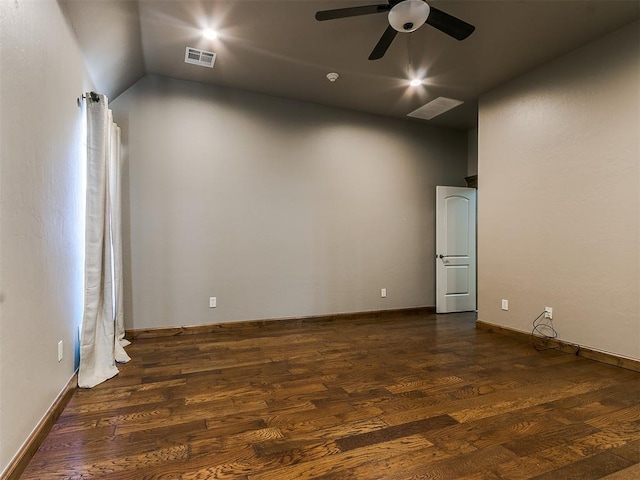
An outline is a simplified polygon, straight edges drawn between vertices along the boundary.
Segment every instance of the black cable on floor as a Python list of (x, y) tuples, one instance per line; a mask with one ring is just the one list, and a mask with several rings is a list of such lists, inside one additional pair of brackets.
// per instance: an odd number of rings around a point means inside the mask
[[(553, 325), (552, 319), (545, 317), (546, 311), (542, 311), (533, 321), (533, 326), (531, 334), (532, 340), (532, 344), (537, 351), (556, 350), (561, 350), (561, 345), (549, 346), (549, 342), (558, 338), (558, 334)], [(576, 348), (575, 355), (579, 355), (580, 351), (580, 345), (563, 341), (565, 344)]]
[(532, 338), (532, 344), (537, 351), (558, 350), (559, 346), (552, 347), (548, 346), (550, 340), (557, 339), (558, 334), (554, 327), (551, 319), (545, 317), (545, 311), (542, 311), (533, 321), (533, 326), (531, 334)]

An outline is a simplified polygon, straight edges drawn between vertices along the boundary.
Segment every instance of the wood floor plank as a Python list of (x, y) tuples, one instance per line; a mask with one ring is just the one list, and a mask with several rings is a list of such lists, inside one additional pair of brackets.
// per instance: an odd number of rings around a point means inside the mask
[(127, 349), (133, 360), (121, 366), (119, 375), (93, 389), (77, 391), (22, 475), (23, 480), (105, 478), (111, 480), (225, 479), (246, 480), (293, 479), (357, 480), (460, 479), (464, 480), (606, 478), (614, 480), (637, 478), (640, 461), (640, 374), (555, 351), (539, 352), (517, 339), (475, 329), (475, 314), (437, 315), (423, 312), (410, 314), (379, 314), (320, 322), (268, 322), (190, 335), (173, 334), (154, 338), (137, 338)]
[(342, 451), (347, 451), (352, 449), (389, 441), (404, 437), (426, 432), (444, 427), (453, 425), (458, 423), (454, 419), (447, 415), (442, 415), (404, 424), (387, 427), (369, 432), (356, 435), (351, 435), (338, 439), (336, 442)]
[(500, 446), (496, 446), (485, 449), (474, 451), (434, 462), (428, 465), (414, 467), (409, 472), (402, 472), (389, 479), (398, 480), (437, 479), (453, 479), (462, 478), (475, 475), (478, 471), (487, 469), (494, 465), (516, 457), (513, 453)]
[(497, 417), (483, 418), (475, 421), (459, 424), (452, 427), (435, 430), (425, 433), (425, 437), (441, 449), (448, 451), (455, 451), (460, 449), (462, 445), (471, 447), (475, 450), (503, 444), (542, 433), (554, 428), (559, 428), (565, 424), (552, 417), (548, 410), (541, 408), (536, 408), (521, 412), (516, 412)]
[(534, 477), (534, 480), (555, 480), (559, 479), (568, 480), (595, 480), (624, 469), (628, 468), (631, 464), (630, 462), (609, 452), (605, 452), (577, 461), (558, 469), (552, 470), (544, 474)]
[(633, 463), (640, 463), (640, 437), (636, 440), (630, 441), (621, 446), (617, 447), (612, 452), (623, 458), (628, 460)]
[(635, 464), (631, 466), (624, 469), (608, 475), (605, 477), (603, 477), (603, 480), (638, 480), (640, 477), (640, 464)]
[(422, 436), (411, 436), (360, 447), (353, 451), (337, 453), (314, 460), (295, 464), (286, 467), (269, 470), (248, 475), (251, 480), (278, 480), (286, 478), (305, 479), (310, 479), (333, 473), (337, 470), (348, 469), (367, 464), (374, 460), (397, 454), (401, 452), (414, 452), (422, 446), (430, 446)]
[(577, 423), (579, 424), (562, 425), (556, 428), (551, 428), (539, 433), (503, 443), (504, 447), (513, 452), (519, 456), (525, 456), (548, 448), (552, 446), (565, 445), (582, 438), (595, 433), (599, 431), (595, 427), (585, 424)]

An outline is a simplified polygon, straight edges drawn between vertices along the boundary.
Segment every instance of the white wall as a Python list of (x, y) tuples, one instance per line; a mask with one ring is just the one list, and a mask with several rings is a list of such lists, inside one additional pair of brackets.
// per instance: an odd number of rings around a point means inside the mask
[[(547, 306), (554, 307), (554, 323), (562, 340), (640, 360), (640, 237), (640, 29), (638, 22), (541, 67), (481, 97), (479, 116), (479, 320), (529, 332), (532, 320)], [(500, 311), (501, 298), (509, 299), (509, 312)]]
[[(78, 329), (82, 314), (82, 288), (83, 276), (81, 207), (82, 202), (81, 110), (76, 104), (76, 98), (84, 92), (86, 75), (78, 47), (55, 1), (0, 1), (0, 42), (2, 49), (0, 60), (0, 404), (0, 472), (4, 469), (73, 375), (75, 369)], [(64, 344), (64, 359), (57, 363), (57, 344), (60, 339)]]
[[(128, 202), (125, 198), (125, 261), (129, 287), (125, 302), (126, 328), (144, 328), (434, 305), (434, 213), (435, 185), (464, 185), (467, 165), (466, 133), (431, 128), (421, 123), (393, 120), (305, 103), (157, 77), (146, 77), (112, 103), (116, 120), (122, 128), (129, 169)], [(208, 296), (217, 296), (218, 308), (208, 309)], [(380, 299), (380, 288), (388, 288), (388, 298)]]

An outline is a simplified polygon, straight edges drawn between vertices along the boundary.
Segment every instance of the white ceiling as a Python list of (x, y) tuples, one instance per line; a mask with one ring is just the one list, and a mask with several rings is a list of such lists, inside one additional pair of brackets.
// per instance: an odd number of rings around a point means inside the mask
[[(511, 79), (638, 19), (640, 15), (640, 0), (432, 0), (430, 4), (476, 26), (476, 31), (467, 39), (460, 42), (427, 25), (410, 34), (398, 34), (385, 56), (381, 60), (369, 61), (368, 56), (388, 24), (385, 13), (320, 22), (314, 19), (315, 11), (387, 2), (383, 0), (93, 0), (58, 0), (77, 36), (96, 88), (113, 99), (147, 73), (224, 86), (399, 118), (440, 96), (464, 100), (463, 105), (428, 122), (434, 125), (466, 129), (476, 126), (477, 96)], [(217, 52), (214, 69), (184, 64), (186, 46)], [(411, 71), (423, 73), (426, 79), (424, 86), (414, 88), (406, 86)], [(199, 30), (208, 26), (216, 28), (221, 36), (215, 40), (205, 40)], [(332, 84), (324, 76), (329, 72), (339, 72), (340, 78)]]

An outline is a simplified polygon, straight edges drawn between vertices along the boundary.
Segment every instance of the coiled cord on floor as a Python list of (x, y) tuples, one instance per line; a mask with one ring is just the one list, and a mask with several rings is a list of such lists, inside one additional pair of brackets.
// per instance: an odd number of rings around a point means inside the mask
[[(558, 334), (553, 325), (552, 319), (545, 317), (546, 311), (542, 311), (533, 321), (533, 326), (531, 334), (532, 344), (537, 351), (556, 350), (561, 350), (561, 344), (557, 342), (555, 346), (549, 346), (550, 342), (558, 338)], [(569, 342), (563, 341), (563, 343), (576, 348), (575, 355), (580, 355), (580, 345)]]
[(549, 346), (549, 341), (557, 338), (558, 334), (554, 327), (551, 319), (545, 317), (545, 311), (542, 311), (533, 321), (533, 326), (531, 334), (533, 347), (538, 351), (542, 351), (555, 349), (559, 349), (559, 346)]

